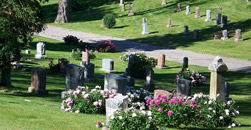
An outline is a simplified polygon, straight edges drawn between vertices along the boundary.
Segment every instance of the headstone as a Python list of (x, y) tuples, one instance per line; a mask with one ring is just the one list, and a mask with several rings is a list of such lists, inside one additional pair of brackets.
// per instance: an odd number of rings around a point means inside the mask
[(143, 28), (142, 35), (148, 34), (148, 27), (146, 21), (145, 23), (145, 18), (142, 18), (142, 22), (144, 22), (142, 24)]
[(159, 95), (163, 96), (164, 95), (168, 96), (167, 97), (167, 99), (170, 99), (172, 94), (172, 93), (169, 92), (164, 90), (154, 90), (154, 98), (155, 98)]
[(146, 81), (144, 86), (144, 90), (145, 89), (151, 92), (154, 91), (155, 87), (155, 85), (153, 79), (154, 72), (151, 66), (147, 66), (147, 70)]
[(199, 7), (196, 7), (196, 13), (195, 18), (200, 18), (201, 16), (200, 15), (200, 11)]
[(88, 15), (91, 16), (92, 16), (92, 6), (89, 6), (89, 10)]
[(217, 13), (216, 15), (215, 24), (217, 25), (221, 23), (221, 13)]
[(26, 49), (25, 52), (26, 54), (30, 54), (30, 50)]
[(120, 0), (120, 5), (121, 7), (124, 3), (124, 1), (122, 0)]
[(237, 29), (236, 31), (235, 29), (236, 36), (235, 41), (237, 42), (242, 41), (241, 29)]
[(37, 42), (36, 49), (37, 53), (35, 54), (35, 58), (38, 59), (44, 59), (48, 57), (45, 55), (45, 44), (43, 42), (39, 42), (38, 44)]
[(127, 83), (127, 87), (134, 87), (135, 79), (134, 78), (130, 76), (126, 76)]
[(189, 15), (190, 13), (190, 6), (188, 6), (190, 5), (186, 6), (186, 15)]
[(224, 40), (228, 39), (228, 34), (227, 30), (223, 30), (222, 32), (222, 36), (224, 36), (220, 39)]
[(187, 67), (188, 69), (188, 57), (184, 57), (183, 60), (183, 69), (184, 71)]
[(156, 67), (156, 68), (161, 69), (162, 69), (166, 68), (165, 63), (165, 55), (160, 53), (159, 55), (158, 53), (158, 63)]
[(66, 74), (67, 63), (68, 65), (69, 63), (69, 61), (68, 60), (64, 58), (60, 58), (59, 60), (58, 58), (58, 62), (60, 73), (62, 74)]
[(221, 27), (224, 28), (226, 27), (227, 23), (227, 17), (228, 16), (224, 15), (222, 17), (222, 22)]
[(104, 23), (104, 19), (102, 17), (101, 23), (102, 21), (101, 26), (101, 28), (105, 27)]
[(205, 21), (207, 22), (211, 21), (211, 10), (207, 10), (206, 18)]
[(82, 51), (82, 61), (89, 63), (90, 63), (89, 53), (85, 51)]
[(120, 5), (122, 6), (122, 7), (121, 11), (124, 12), (125, 10), (125, 4)]
[(227, 82), (225, 82), (225, 93), (226, 91), (225, 98), (226, 101), (228, 101), (233, 99), (229, 97), (229, 83)]
[(114, 72), (115, 72), (114, 67), (114, 61), (111, 59), (103, 59), (102, 62), (102, 66), (101, 70), (109, 73)]
[(166, 0), (162, 0), (162, 5), (165, 5), (166, 4)]
[(131, 76), (131, 73), (130, 72), (132, 64), (131, 64), (134, 59), (135, 59), (136, 55), (134, 54), (130, 54), (129, 57), (128, 63), (128, 67), (127, 67), (125, 72), (124, 75), (125, 76)]
[(95, 65), (91, 63), (85, 62), (87, 61), (82, 61), (81, 66), (82, 67), (84, 68), (84, 80), (88, 82), (90, 81), (95, 82), (96, 80), (94, 76), (94, 71)]
[(181, 4), (179, 2), (177, 5), (177, 12), (180, 12), (181, 10)]
[(198, 31), (198, 29), (194, 29), (194, 33), (193, 38), (194, 40), (198, 40), (199, 29)]
[(191, 81), (186, 79), (178, 79), (177, 82), (177, 93), (179, 94), (180, 92), (181, 96), (191, 96)]
[(189, 30), (187, 25), (185, 25), (184, 28), (184, 34), (187, 35), (189, 34)]
[(72, 49), (72, 53), (76, 52), (74, 51), (76, 50)]
[(117, 91), (117, 93), (121, 93), (122, 95), (126, 95), (127, 91), (127, 83), (126, 78), (123, 77), (115, 74), (107, 74), (106, 76), (105, 74), (104, 83), (104, 88), (110, 90), (116, 89)]
[(79, 86), (83, 86), (84, 84), (84, 68), (81, 67), (74, 64), (67, 64), (66, 73), (66, 80), (65, 82), (66, 86), (66, 90), (61, 93), (61, 98), (64, 98), (67, 94), (67, 92), (69, 89), (74, 90)]
[(246, 2), (250, 2), (250, 0), (246, 0)]
[(128, 16), (133, 16), (134, 15), (133, 8), (133, 3), (130, 3), (130, 6)]
[(109, 122), (111, 117), (114, 113), (115, 111), (121, 109), (119, 110), (124, 110), (128, 108), (128, 96), (124, 96), (120, 94), (119, 94), (113, 98), (106, 99), (106, 125), (109, 125)]
[(79, 48), (77, 48), (77, 52), (80, 52), (82, 50)]
[(48, 91), (46, 89), (46, 70), (41, 68), (34, 68), (33, 70), (32, 68), (31, 83), (31, 87), (28, 88), (28, 92), (32, 92), (40, 94), (48, 94)]
[(168, 18), (168, 23), (167, 27), (171, 27), (171, 20), (172, 19)]
[(228, 67), (227, 66), (223, 61), (221, 57), (217, 56), (214, 60), (213, 63), (210, 64), (208, 68), (211, 72), (210, 81), (210, 98), (214, 99), (214, 100), (218, 99), (222, 101), (225, 101), (225, 94), (226, 96), (225, 87), (225, 80), (224, 76), (227, 71), (228, 71)]

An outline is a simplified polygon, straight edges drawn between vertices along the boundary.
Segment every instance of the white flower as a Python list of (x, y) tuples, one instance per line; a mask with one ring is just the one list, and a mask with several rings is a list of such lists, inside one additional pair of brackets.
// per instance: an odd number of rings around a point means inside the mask
[(210, 107), (207, 109), (212, 110), (212, 108)]
[(142, 110), (141, 112), (140, 110), (141, 113), (145, 115), (146, 113), (146, 112)]
[(206, 104), (207, 104), (207, 100), (206, 102), (203, 103)]
[(195, 100), (198, 96), (198, 94), (194, 94), (194, 98)]
[(141, 106), (140, 109), (141, 110), (145, 110), (145, 106)]
[(209, 102), (208, 100), (208, 104), (212, 104), (212, 103), (211, 99)]
[(132, 117), (136, 117), (137, 115), (138, 114), (134, 113), (133, 112)]
[(234, 123), (232, 123), (232, 127), (235, 127), (237, 125)]
[(226, 103), (229, 105), (232, 103), (229, 101)]
[(230, 129), (231, 129), (231, 125), (227, 127), (229, 128)]
[(75, 113), (79, 113), (81, 111), (77, 110), (76, 109)]
[(224, 112), (229, 113), (229, 110), (227, 109), (224, 110), (226, 111)]
[(209, 117), (207, 118), (211, 118), (211, 116), (210, 115), (206, 115)]
[(236, 114), (239, 115), (239, 111), (235, 111)]
[(223, 116), (220, 116), (219, 119), (222, 120), (223, 120)]
[(213, 113), (216, 113), (215, 109), (214, 111), (213, 109)]
[(114, 118), (113, 114), (110, 118), (112, 121)]
[(232, 116), (235, 116), (235, 113), (232, 112)]
[(150, 111), (148, 111), (148, 116), (151, 116), (152, 114), (152, 112)]
[(219, 93), (215, 96), (219, 97), (221, 95)]
[(198, 96), (200, 99), (203, 95), (204, 94), (198, 94)]
[(148, 117), (150, 121), (151, 119), (152, 121), (152, 117)]
[(119, 119), (122, 120), (123, 119), (122, 116), (119, 116)]
[(140, 102), (137, 102), (137, 105), (140, 106), (141, 105)]

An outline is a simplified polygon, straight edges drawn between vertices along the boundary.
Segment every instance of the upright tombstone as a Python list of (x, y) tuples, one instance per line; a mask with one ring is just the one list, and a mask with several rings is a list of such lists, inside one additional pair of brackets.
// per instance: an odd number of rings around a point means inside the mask
[(73, 50), (72, 48), (72, 55), (75, 51), (74, 48)]
[(237, 42), (242, 41), (241, 29), (237, 29), (236, 31), (235, 29), (236, 36), (235, 41)]
[(101, 70), (109, 73), (114, 72), (115, 72), (114, 67), (114, 61), (111, 59), (103, 59), (102, 62), (102, 66)]
[(109, 125), (109, 122), (112, 115), (113, 117), (113, 115), (115, 111), (121, 109), (119, 110), (124, 110), (128, 108), (128, 96), (124, 96), (120, 94), (117, 95), (113, 98), (106, 99), (106, 125)]
[(84, 68), (81, 67), (74, 64), (69, 64), (67, 65), (66, 74), (66, 80), (65, 82), (66, 90), (61, 93), (61, 98), (64, 98), (67, 94), (67, 92), (69, 89), (74, 90), (79, 86), (83, 86), (84, 84)]
[(205, 21), (207, 22), (211, 21), (211, 10), (207, 10), (206, 18)]
[(221, 27), (224, 28), (226, 27), (227, 23), (227, 17), (228, 16), (224, 15), (222, 17), (222, 22)]
[(224, 40), (228, 39), (228, 34), (227, 30), (223, 30), (222, 32), (222, 36), (224, 36), (220, 39)]
[(191, 96), (191, 81), (186, 79), (178, 79), (177, 82), (177, 93), (179, 94), (180, 92), (181, 96)]
[(194, 40), (198, 40), (199, 30), (198, 29), (194, 29), (193, 41)]
[(177, 5), (177, 12), (180, 12), (181, 10), (181, 4), (179, 2)]
[(168, 100), (169, 98), (170, 100), (172, 93), (169, 92), (164, 90), (154, 90), (154, 98), (155, 98), (159, 95), (163, 96), (166, 95)]
[(25, 52), (26, 54), (30, 54), (30, 50), (28, 49), (26, 49)]
[(35, 58), (38, 59), (44, 59), (48, 57), (45, 55), (45, 44), (43, 42), (39, 42), (38, 44), (37, 42), (36, 49), (37, 53), (35, 54)]
[(121, 11), (124, 12), (125, 10), (125, 4), (122, 4), (121, 7)]
[(69, 61), (68, 60), (64, 58), (59, 58), (61, 59), (58, 59), (59, 70), (61, 74), (66, 74), (67, 63), (68, 65), (69, 63)]
[(190, 5), (186, 6), (186, 15), (189, 15), (190, 13), (190, 6), (188, 6)]
[(217, 13), (216, 15), (215, 24), (217, 25), (221, 23), (221, 13)]
[(225, 97), (226, 102), (227, 101), (231, 100), (233, 99), (229, 97), (229, 83), (227, 82), (225, 82), (225, 94), (226, 92)]
[(142, 22), (144, 22), (142, 24), (143, 28), (142, 35), (148, 34), (148, 26), (146, 22), (145, 23), (145, 18), (142, 18)]
[(161, 69), (162, 69), (166, 68), (165, 63), (165, 55), (161, 53), (159, 53), (158, 56), (158, 63), (156, 67), (156, 68)]
[(189, 29), (187, 25), (185, 25), (184, 28), (184, 34), (187, 35), (189, 34)]
[(154, 72), (151, 66), (147, 66), (147, 71), (146, 80), (144, 88), (149, 91), (151, 92), (154, 91), (155, 87), (155, 85), (153, 79)]
[(127, 83), (126, 78), (123, 77), (115, 74), (107, 74), (106, 76), (105, 74), (104, 83), (104, 88), (109, 90), (116, 89), (118, 93), (121, 93), (122, 95), (126, 95), (127, 91)]
[(218, 99), (222, 101), (225, 101), (225, 94), (226, 96), (225, 87), (225, 80), (224, 76), (228, 69), (227, 65), (224, 63), (222, 58), (218, 56), (214, 59), (213, 63), (210, 64), (208, 68), (211, 72), (210, 81), (210, 98), (215, 99), (215, 100)]
[(120, 0), (120, 5), (121, 7), (124, 3), (124, 1), (122, 0)]
[(91, 16), (92, 16), (92, 6), (89, 6), (89, 10), (88, 15)]
[(135, 59), (136, 55), (134, 54), (130, 54), (129, 57), (128, 63), (128, 67), (126, 69), (126, 73), (125, 71), (124, 76), (131, 76), (131, 72), (130, 72), (132, 65), (133, 64), (131, 64), (134, 59)]
[(97, 81), (96, 80), (94, 76), (94, 71), (95, 65), (91, 63), (85, 62), (87, 61), (82, 61), (81, 66), (82, 67), (84, 68), (84, 80), (87, 82), (91, 81), (93, 82)]
[(171, 20), (172, 19), (168, 18), (168, 22), (167, 27), (171, 27)]
[(200, 11), (199, 7), (196, 7), (196, 13), (195, 18), (200, 18), (201, 16), (200, 15)]
[(28, 88), (28, 92), (32, 92), (40, 94), (48, 94), (48, 91), (46, 89), (46, 70), (41, 68), (34, 68), (33, 70), (32, 68), (31, 83), (31, 87)]
[(130, 3), (130, 6), (128, 16), (133, 16), (134, 15), (133, 8), (133, 3)]
[(165, 5), (166, 4), (166, 0), (162, 0), (162, 5)]
[(182, 70), (186, 70), (184, 69), (188, 68), (188, 57), (184, 57), (183, 60), (183, 66)]
[(101, 28), (105, 27), (104, 23), (104, 19), (102, 17), (101, 24)]
[(85, 51), (82, 51), (82, 61), (85, 62), (90, 63), (89, 53)]

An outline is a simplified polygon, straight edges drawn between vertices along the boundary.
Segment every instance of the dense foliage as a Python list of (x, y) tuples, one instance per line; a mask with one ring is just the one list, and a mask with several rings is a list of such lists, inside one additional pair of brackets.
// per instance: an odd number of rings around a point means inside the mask
[(191, 81), (192, 85), (197, 86), (198, 86), (204, 83), (205, 81), (206, 83), (206, 77), (200, 74), (198, 70), (196, 72), (194, 71), (190, 72), (192, 71), (188, 68), (185, 69), (187, 70), (180, 71), (176, 76), (176, 78), (174, 82), (177, 83), (177, 80), (180, 79), (186, 79)]
[(96, 49), (100, 52), (115, 52), (116, 50), (116, 46), (114, 45), (115, 44), (110, 41), (108, 41), (104, 40), (106, 41), (101, 41), (99, 45), (96, 46)]
[(70, 45), (78, 45), (79, 44), (79, 40), (76, 36), (68, 35), (67, 36), (63, 38), (65, 44)]
[(70, 3), (70, 9), (73, 11), (79, 11), (84, 9), (84, 1), (82, 0), (71, 0)]
[(116, 22), (116, 18), (114, 14), (106, 14), (104, 17), (104, 25), (108, 28), (113, 28), (111, 27), (115, 26)]

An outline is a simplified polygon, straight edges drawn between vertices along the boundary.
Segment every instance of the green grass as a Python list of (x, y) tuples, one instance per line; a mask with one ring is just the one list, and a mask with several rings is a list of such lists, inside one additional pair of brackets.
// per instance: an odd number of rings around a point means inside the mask
[[(59, 107), (61, 103), (60, 94), (65, 88), (65, 77), (47, 73), (47, 79), (46, 88), (49, 92), (49, 95), (40, 95), (28, 93), (27, 90), (30, 86), (31, 72), (22, 72), (21, 70), (13, 69), (12, 72), (12, 82), (13, 88), (10, 89), (10, 92), (5, 93), (0, 91), (0, 123), (1, 121), (0, 129), (7, 130), (49, 130), (47, 129), (60, 130), (77, 129), (92, 130), (97, 129), (95, 126), (98, 121), (102, 121), (105, 122), (105, 115), (91, 114), (78, 114), (61, 111)], [(237, 101), (237, 105), (240, 106), (240, 115), (235, 119), (242, 123), (243, 127), (237, 127), (236, 129), (251, 129), (251, 112), (250, 108), (251, 104), (251, 74), (232, 72), (226, 72), (226, 79), (230, 84), (230, 97)], [(56, 63), (58, 58), (65, 58), (69, 59), (71, 63), (79, 65), (80, 61), (76, 61), (70, 57), (71, 50), (75, 46), (68, 46), (61, 42), (55, 40), (39, 37), (35, 37), (34, 41), (31, 45), (31, 54), (29, 55), (24, 54), (24, 50), (22, 50), (23, 57), (34, 59), (35, 49), (35, 43), (42, 41), (46, 43), (46, 54), (49, 58), (53, 58)], [(154, 68), (155, 73), (154, 76), (154, 81), (158, 89), (162, 89), (170, 91), (176, 88), (176, 86), (173, 82), (177, 72), (181, 70), (182, 64), (168, 61), (166, 63), (167, 69), (158, 70)], [(97, 85), (103, 86), (104, 79), (99, 77), (100, 75), (104, 75), (105, 73), (99, 70), (101, 68), (102, 58), (112, 58), (115, 63), (115, 69), (119, 75), (122, 75), (127, 66), (127, 62), (121, 62), (117, 59), (124, 53), (119, 52), (119, 53), (96, 53), (96, 59), (90, 61), (95, 64), (95, 77), (97, 78), (97, 82), (89, 82), (84, 84), (92, 88)], [(206, 67), (192, 66), (188, 66), (193, 70), (200, 70), (200, 72), (208, 78), (208, 79), (204, 86), (200, 87), (192, 87), (192, 93), (198, 92), (209, 93), (209, 77), (210, 73)], [(23, 61), (24, 67), (40, 67), (48, 69), (49, 59), (43, 60), (36, 60), (33, 62)], [(145, 81), (142, 79), (136, 79), (136, 88), (142, 87)], [(20, 91), (23, 93), (18, 96), (13, 95), (13, 91)], [(0, 85), (0, 90), (7, 89)], [(25, 99), (31, 100), (31, 102), (26, 102)]]
[[(85, 1), (85, 10), (73, 12), (70, 12), (70, 23), (64, 24), (55, 24), (53, 23), (55, 19), (57, 11), (57, 4), (58, 0), (50, 0), (50, 2), (43, 5), (44, 9), (48, 12), (47, 22), (48, 24), (70, 29), (104, 35), (117, 37), (138, 42), (155, 45), (192, 51), (197, 52), (236, 58), (241, 59), (251, 60), (251, 53), (250, 49), (251, 37), (251, 15), (250, 10), (246, 8), (247, 2), (243, 0), (192, 0), (188, 1), (182, 0), (175, 0), (167, 1), (167, 5), (161, 5), (161, 0), (145, 0), (125, 1), (126, 12), (121, 12), (121, 8), (118, 0), (114, 1), (113, 0), (101, 1)], [(231, 37), (230, 39), (223, 41), (214, 41), (213, 38), (216, 32), (222, 29), (219, 25), (214, 25), (215, 13), (221, 13), (228, 16), (228, 23), (227, 28), (233, 36), (235, 35), (235, 29), (241, 28), (244, 41), (240, 42), (234, 42), (235, 37)], [(100, 26), (102, 17), (108, 13), (114, 13), (117, 17), (116, 21), (117, 21), (116, 25), (113, 29), (101, 28)], [(143, 16), (147, 19), (149, 35), (141, 35), (142, 29), (142, 20)], [(127, 16), (130, 2), (133, 2), (135, 16)], [(199, 29), (199, 40), (195, 42), (192, 38), (194, 28), (195, 29)], [(205, 22), (207, 9), (210, 9), (212, 12), (211, 16), (213, 21), (209, 22)], [(194, 19), (195, 11), (195, 7), (200, 7), (200, 14), (202, 17), (198, 19)], [(189, 35), (183, 35), (184, 25), (188, 25), (190, 33)], [(89, 17), (88, 14), (88, 9), (89, 5), (93, 5), (93, 16)], [(186, 5), (190, 5), (191, 13), (190, 15), (185, 15), (185, 9)], [(171, 18), (173, 27), (169, 28), (166, 27), (168, 18)], [(177, 8), (177, 3), (181, 2), (182, 12), (176, 12)], [(223, 10), (218, 10), (217, 6), (221, 6)], [(167, 44), (172, 41), (172, 45)], [(176, 46), (177, 43), (181, 46)]]

